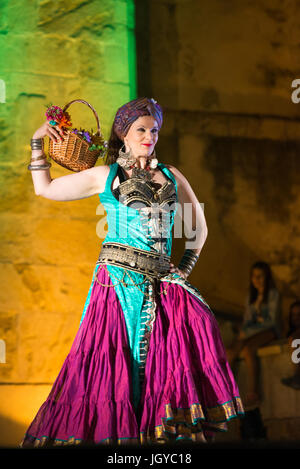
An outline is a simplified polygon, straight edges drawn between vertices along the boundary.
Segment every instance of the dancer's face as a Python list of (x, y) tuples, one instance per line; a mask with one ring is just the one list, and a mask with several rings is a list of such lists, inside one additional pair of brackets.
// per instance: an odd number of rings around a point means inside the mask
[(251, 278), (253, 286), (258, 290), (262, 291), (264, 289), (265, 283), (265, 277), (263, 269), (255, 268), (252, 271), (252, 276)]
[(134, 158), (143, 157), (145, 158), (151, 155), (158, 139), (158, 125), (155, 119), (151, 116), (140, 116), (137, 120), (133, 122), (127, 134), (124, 138), (126, 153), (130, 148)]

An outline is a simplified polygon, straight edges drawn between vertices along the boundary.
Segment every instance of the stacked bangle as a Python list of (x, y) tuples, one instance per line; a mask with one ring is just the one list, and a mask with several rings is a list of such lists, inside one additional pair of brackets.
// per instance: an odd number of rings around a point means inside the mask
[(42, 155), (35, 157), (31, 157), (31, 162), (37, 161), (39, 160), (46, 159), (46, 155), (43, 153)]
[[(47, 159), (46, 155), (43, 153), (44, 154), (34, 157), (32, 157), (31, 160), (30, 164), (27, 166), (28, 170), (32, 171), (33, 170), (43, 170), (48, 169), (52, 166), (50, 162), (46, 162), (45, 164), (38, 164), (32, 165), (31, 163), (35, 161)], [(33, 150), (44, 150), (43, 145), (44, 142), (42, 138), (37, 138), (39, 139), (31, 139), (31, 143), (30, 141), (32, 151)]]
[(42, 138), (37, 138), (39, 139), (31, 139), (31, 149), (34, 150), (43, 150), (43, 143), (44, 143)]
[(184, 252), (183, 256), (178, 266), (178, 268), (184, 272), (189, 276), (196, 263), (199, 257), (199, 253), (198, 255), (191, 249), (186, 249)]
[(33, 165), (29, 164), (27, 168), (29, 169), (27, 170), (42, 170), (50, 168), (52, 166), (50, 162), (47, 162), (49, 163), (38, 165)]

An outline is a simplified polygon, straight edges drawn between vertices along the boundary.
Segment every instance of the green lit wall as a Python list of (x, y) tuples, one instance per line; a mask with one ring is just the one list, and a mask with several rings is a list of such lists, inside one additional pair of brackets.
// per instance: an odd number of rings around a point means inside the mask
[[(108, 137), (114, 114), (119, 106), (136, 97), (136, 78), (134, 0), (62, 1), (35, 1), (0, 1), (0, 268), (0, 338), (6, 342), (6, 362), (0, 364), (0, 444), (18, 444), (24, 432), (47, 395), (75, 338), (102, 240), (95, 234), (99, 216), (96, 212), (99, 202), (98, 196), (71, 202), (56, 202), (35, 195), (30, 172), (26, 169), (30, 158), (30, 140), (34, 132), (45, 120), (46, 104), (51, 103), (61, 106), (76, 98), (84, 99), (97, 110), (104, 136)], [(83, 104), (75, 103), (69, 108), (73, 126), (96, 129), (96, 121), (91, 110)], [(50, 171), (53, 179), (71, 173), (53, 162)]]

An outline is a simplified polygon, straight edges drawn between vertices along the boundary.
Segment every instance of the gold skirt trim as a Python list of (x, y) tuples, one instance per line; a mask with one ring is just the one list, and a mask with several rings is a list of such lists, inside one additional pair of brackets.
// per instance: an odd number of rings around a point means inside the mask
[(183, 439), (196, 442), (207, 442), (208, 440), (203, 433), (206, 429), (209, 433), (216, 432), (224, 432), (228, 430), (226, 422), (234, 418), (239, 417), (244, 415), (244, 411), (241, 399), (238, 395), (232, 400), (214, 407), (203, 409), (200, 403), (194, 403), (188, 408), (182, 408), (172, 409), (171, 404), (165, 405), (165, 417), (162, 418), (162, 424), (155, 427), (154, 429), (140, 434), (140, 440), (141, 444), (155, 442), (165, 442)]
[[(151, 443), (166, 443), (180, 441), (184, 441), (206, 443), (211, 439), (203, 434), (207, 429), (209, 433), (218, 432), (224, 432), (228, 430), (226, 422), (234, 418), (245, 416), (241, 399), (238, 395), (232, 400), (214, 407), (205, 409), (205, 415), (201, 403), (194, 403), (188, 408), (182, 408), (172, 409), (171, 404), (166, 404), (165, 409), (165, 417), (162, 418), (162, 424), (156, 426), (152, 429), (148, 429), (147, 432), (140, 432), (140, 437), (126, 437), (117, 439), (109, 437), (98, 442), (88, 441), (70, 436), (68, 440), (54, 439), (47, 436), (40, 438), (34, 437), (28, 434), (29, 439), (25, 442), (25, 437), (18, 447), (35, 447), (85, 444), (96, 445), (100, 444), (111, 445), (143, 445)], [(34, 441), (29, 441), (31, 437)]]

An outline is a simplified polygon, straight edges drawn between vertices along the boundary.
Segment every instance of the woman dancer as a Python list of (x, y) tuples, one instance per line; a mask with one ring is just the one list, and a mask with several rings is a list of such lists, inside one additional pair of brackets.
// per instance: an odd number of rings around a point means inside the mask
[[(155, 148), (162, 123), (162, 109), (154, 99), (139, 98), (123, 105), (116, 113), (109, 140), (107, 164), (52, 180), (44, 159), (36, 160), (33, 165), (43, 165), (44, 169), (32, 171), (35, 194), (54, 200), (75, 200), (98, 194), (107, 214), (108, 229), (93, 274), (78, 332), (48, 397), (27, 430), (20, 446), (50, 446), (60, 444), (78, 444), (88, 442), (98, 444), (147, 443), (168, 442), (184, 439), (196, 442), (210, 442), (215, 432), (227, 430), (226, 421), (244, 414), (238, 388), (228, 363), (225, 350), (214, 314), (197, 289), (187, 281), (205, 241), (207, 231), (202, 209), (190, 185), (179, 170), (156, 160)], [(174, 219), (176, 211), (185, 220), (188, 214), (187, 205), (192, 206), (192, 219), (189, 228), (195, 231), (195, 247), (185, 251), (177, 268), (170, 260)], [(63, 138), (63, 133), (58, 127), (51, 127), (47, 122), (34, 133), (32, 146), (46, 135), (53, 139)], [(43, 152), (34, 150), (34, 158)]]

